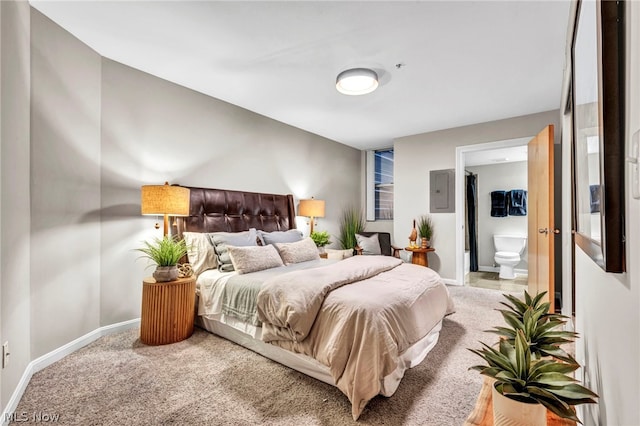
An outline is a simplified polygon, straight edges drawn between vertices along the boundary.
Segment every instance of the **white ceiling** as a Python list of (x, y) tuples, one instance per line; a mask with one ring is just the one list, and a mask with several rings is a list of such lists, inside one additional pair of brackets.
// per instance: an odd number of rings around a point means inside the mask
[[(69, 1), (33, 0), (29, 3), (103, 56), (296, 127), (360, 149), (388, 147), (398, 137), (555, 109), (559, 107), (570, 1), (372, 1), (368, 2), (292, 1), (225, 1)], [(352, 97), (335, 91), (335, 77), (340, 71), (355, 67), (370, 67), (380, 75), (380, 87), (371, 94)]]

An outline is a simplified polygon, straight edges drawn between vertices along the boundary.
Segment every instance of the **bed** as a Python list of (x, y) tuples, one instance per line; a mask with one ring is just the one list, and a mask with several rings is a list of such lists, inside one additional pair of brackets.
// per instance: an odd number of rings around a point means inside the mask
[(406, 370), (420, 363), (437, 342), (444, 317), (454, 309), (446, 287), (437, 273), (431, 269), (406, 263), (390, 256), (354, 256), (343, 260), (320, 259), (311, 241), (296, 230), (294, 201), (291, 195), (269, 194), (205, 188), (188, 187), (190, 191), (190, 216), (175, 219), (176, 233), (190, 244), (189, 259), (197, 273), (197, 302), (196, 325), (275, 361), (322, 381), (338, 387), (351, 401), (353, 420), (358, 418), (371, 398), (377, 395), (391, 396), (396, 391)]

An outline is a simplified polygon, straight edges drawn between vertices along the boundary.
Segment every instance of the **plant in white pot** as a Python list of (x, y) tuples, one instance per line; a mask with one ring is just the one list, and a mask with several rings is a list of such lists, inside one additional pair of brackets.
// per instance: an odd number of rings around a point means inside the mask
[(490, 331), (503, 336), (495, 348), (482, 343), (483, 348), (479, 350), (469, 349), (474, 353), (483, 358), (488, 365), (477, 365), (470, 368), (496, 380), (493, 384), (493, 408), (495, 425), (546, 425), (546, 410), (548, 409), (558, 416), (579, 422), (574, 406), (586, 403), (595, 403), (596, 394), (580, 384), (568, 374), (578, 369), (579, 365), (572, 356), (559, 348), (561, 344), (571, 342), (578, 335), (559, 329), (564, 323), (563, 316), (548, 313), (549, 303), (542, 303), (544, 292), (532, 298), (525, 291), (525, 300), (521, 301), (512, 296), (504, 295), (512, 304), (502, 303), (510, 309), (501, 311), (506, 321), (512, 328), (496, 327)]
[(187, 254), (186, 242), (182, 239), (177, 239), (166, 235), (162, 238), (156, 238), (151, 242), (145, 241), (143, 247), (135, 249), (145, 254), (142, 257), (152, 260), (156, 265), (156, 269), (153, 274), (154, 279), (158, 282), (167, 282), (177, 280), (179, 272), (177, 266), (180, 259)]

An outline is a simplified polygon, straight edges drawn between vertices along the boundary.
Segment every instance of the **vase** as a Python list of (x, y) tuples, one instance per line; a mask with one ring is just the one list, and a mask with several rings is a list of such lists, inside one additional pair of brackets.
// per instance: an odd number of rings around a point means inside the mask
[(495, 389), (495, 386), (492, 386), (492, 398), (494, 426), (546, 426), (546, 409), (542, 404), (536, 403), (527, 403), (514, 400), (504, 396)]
[(156, 267), (156, 269), (153, 274), (153, 278), (158, 282), (167, 282), (177, 280), (179, 271), (176, 265), (172, 266), (160, 266)]
[(427, 238), (423, 237), (421, 237), (421, 248), (425, 249), (429, 247), (429, 240)]

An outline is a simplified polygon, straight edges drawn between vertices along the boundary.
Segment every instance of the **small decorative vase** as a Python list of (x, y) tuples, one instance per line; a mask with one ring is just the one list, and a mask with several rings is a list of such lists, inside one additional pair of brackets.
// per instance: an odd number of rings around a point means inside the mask
[(421, 239), (421, 248), (425, 249), (429, 247), (429, 240), (427, 238), (423, 237)]
[(493, 412), (494, 426), (546, 426), (546, 409), (542, 404), (536, 403), (527, 403), (521, 402), (508, 398), (501, 394), (492, 385), (492, 394)]
[(418, 236), (416, 226), (416, 222), (414, 218), (413, 223), (413, 228), (410, 234), (409, 239), (409, 245), (410, 247), (414, 247)]
[(153, 274), (153, 278), (158, 282), (167, 282), (177, 280), (179, 272), (177, 266), (175, 265), (173, 266), (160, 266), (156, 267), (156, 269)]

